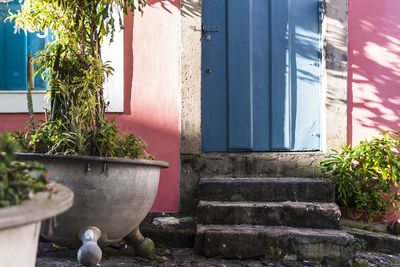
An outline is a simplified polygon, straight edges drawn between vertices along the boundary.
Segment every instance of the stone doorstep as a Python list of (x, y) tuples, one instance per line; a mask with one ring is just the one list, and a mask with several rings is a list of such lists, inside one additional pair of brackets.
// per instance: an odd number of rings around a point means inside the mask
[(365, 241), (365, 246), (364, 251), (370, 251), (379, 252), (393, 254), (400, 254), (400, 237), (386, 233), (369, 231), (367, 230), (356, 228), (344, 226), (341, 229), (352, 235), (356, 238), (361, 239)]
[[(184, 214), (160, 214), (150, 213), (142, 223), (140, 228), (144, 236), (151, 237), (158, 247), (192, 248), (195, 242), (196, 228), (196, 218), (182, 220), (179, 218), (188, 218), (188, 215)], [(366, 251), (371, 251), (395, 254), (400, 254), (400, 237), (399, 237), (385, 233), (378, 233), (361, 229), (366, 224), (358, 225), (357, 222), (355, 227), (349, 227), (343, 226), (349, 224), (348, 220), (342, 220), (342, 229), (348, 233), (358, 238), (363, 238), (366, 242)], [(383, 231), (383, 225), (374, 223), (368, 227), (378, 228), (376, 231)], [(290, 259), (290, 255), (285, 258), (286, 259)], [(153, 224), (154, 218), (156, 223)], [(163, 221), (167, 223), (159, 223)], [(197, 250), (199, 245), (197, 244)]]
[(200, 195), (200, 199), (205, 200), (234, 201), (256, 201), (269, 202), (288, 201), (311, 202), (334, 202), (334, 186), (332, 182), (328, 180), (309, 178), (202, 178), (199, 183)]
[(198, 207), (198, 219), (200, 224), (239, 224), (262, 225), (281, 225), (298, 227), (313, 228), (340, 229), (340, 212), (338, 206), (334, 203), (285, 202), (230, 202), (208, 201), (200, 201)]
[(388, 233), (388, 224), (386, 221), (380, 222), (370, 222), (372, 223), (359, 221), (343, 218), (341, 218), (341, 220), (340, 225), (344, 227), (353, 228), (375, 232), (386, 233)]
[(140, 225), (140, 230), (143, 235), (152, 239), (157, 247), (191, 248), (194, 246), (194, 241), (196, 233), (197, 218), (183, 214), (155, 213), (149, 213)]
[(341, 229), (347, 232), (357, 238), (365, 241), (365, 251), (371, 251), (385, 253), (400, 254), (400, 237), (393, 234), (388, 231), (388, 226), (387, 222), (374, 222), (370, 223), (357, 221), (348, 219), (341, 219)]
[(318, 163), (324, 159), (325, 154), (319, 151), (307, 152), (246, 152), (242, 153), (238, 152), (227, 153), (209, 152), (205, 152), (198, 154), (181, 154), (181, 167), (185, 178), (187, 178), (186, 173), (194, 173), (198, 177), (321, 177), (322, 174), (318, 167)]
[(261, 226), (239, 225), (197, 225), (197, 234), (194, 248), (196, 253), (200, 253), (208, 257), (222, 257), (228, 259), (238, 259), (261, 258), (277, 259), (306, 260), (317, 263), (326, 264), (329, 266), (345, 266), (351, 263), (354, 256), (354, 238), (349, 234), (343, 231), (322, 229), (296, 228), (281, 226)]

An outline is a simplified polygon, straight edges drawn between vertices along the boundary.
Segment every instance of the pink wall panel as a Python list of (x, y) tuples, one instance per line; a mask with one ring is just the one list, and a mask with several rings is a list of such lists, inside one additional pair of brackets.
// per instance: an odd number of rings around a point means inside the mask
[(384, 130), (388, 128), (395, 130), (400, 130), (400, 18), (399, 14), (400, 6), (400, 0), (349, 0), (349, 27), (348, 64), (348, 143), (355, 144), (364, 139), (373, 135), (378, 135), (376, 130)]
[(158, 159), (170, 162), (170, 168), (162, 171), (158, 194), (152, 210), (154, 212), (177, 212), (179, 207), (179, 181), (180, 159), (179, 127), (180, 87), (180, 9), (179, 1), (162, 1), (148, 1), (148, 5), (145, 9), (143, 16), (138, 15), (134, 18), (133, 27), (133, 41), (126, 40), (126, 48), (134, 52), (127, 51), (126, 55), (131, 58), (126, 60), (132, 64), (125, 72), (127, 76), (125, 80), (128, 87), (125, 96), (125, 111), (123, 115), (118, 117), (117, 123), (124, 129), (145, 138), (149, 146), (149, 151)]
[[(109, 114), (109, 117), (116, 117), (117, 124), (123, 130), (143, 137), (148, 144), (148, 152), (154, 155), (157, 160), (164, 160), (170, 162), (170, 168), (162, 170), (158, 193), (152, 209), (153, 212), (177, 212), (179, 207), (179, 193), (180, 145), (179, 141), (180, 93), (179, 89), (180, 81), (180, 8), (178, 0), (155, 0), (148, 1), (148, 5), (145, 9), (143, 16), (139, 14), (134, 17), (125, 17), (125, 46), (124, 51), (125, 55), (124, 70), (125, 79), (124, 98), (124, 114)], [(27, 124), (29, 117), (25, 114), (0, 114), (0, 131), (13, 131), (21, 129)]]

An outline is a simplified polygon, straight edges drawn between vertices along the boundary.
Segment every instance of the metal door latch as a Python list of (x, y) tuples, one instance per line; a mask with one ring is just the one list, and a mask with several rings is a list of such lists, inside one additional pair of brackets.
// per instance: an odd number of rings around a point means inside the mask
[(218, 32), (218, 30), (217, 26), (206, 26), (202, 25), (202, 33), (205, 34), (208, 32)]
[(318, 67), (321, 65), (317, 62), (312, 62), (308, 64), (311, 66)]

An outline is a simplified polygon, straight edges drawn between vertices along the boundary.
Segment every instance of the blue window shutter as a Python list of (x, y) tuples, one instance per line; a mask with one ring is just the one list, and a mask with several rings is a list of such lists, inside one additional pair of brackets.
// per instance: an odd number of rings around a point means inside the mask
[[(22, 30), (18, 33), (14, 33), (14, 25), (11, 21), (3, 22), (8, 15), (9, 10), (17, 10), (20, 6), (19, 0), (16, 0), (5, 4), (0, 3), (0, 90), (6, 90), (10, 91), (23, 90), (27, 90), (27, 60), (28, 54), (35, 55), (37, 51), (42, 50), (48, 42), (49, 38), (43, 35), (36, 33), (30, 33), (26, 34)], [(42, 90), (46, 89), (45, 82), (41, 79), (40, 75), (36, 75), (35, 80), (35, 90)]]
[(7, 21), (6, 30), (6, 67), (6, 77), (4, 77), (6, 80), (6, 88), (10, 90), (25, 90), (27, 87), (27, 78), (26, 80), (27, 73), (26, 69), (27, 61), (27, 39), (26, 35), (22, 31), (18, 34), (14, 34), (14, 25)]
[[(44, 49), (47, 44), (51, 41), (51, 35), (47, 33), (38, 33), (34, 32), (36, 33), (28, 33), (28, 40), (27, 45), (28, 43), (27, 50), (27, 54), (29, 54), (33, 56), (39, 51)], [(38, 73), (35, 77), (35, 90), (45, 90), (46, 88), (46, 84), (43, 80), (39, 74)]]
[(6, 16), (6, 12), (2, 9), (2, 4), (0, 4), (0, 90), (2, 90), (6, 88), (6, 81), (4, 73), (6, 73), (6, 62), (5, 58), (6, 52), (5, 54), (6, 48), (6, 24), (2, 22), (4, 20)]

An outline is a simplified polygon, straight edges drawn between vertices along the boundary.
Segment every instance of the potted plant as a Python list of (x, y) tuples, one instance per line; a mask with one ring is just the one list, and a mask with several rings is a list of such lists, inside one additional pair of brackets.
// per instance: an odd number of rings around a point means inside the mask
[(370, 140), (361, 141), (358, 145), (354, 146), (342, 145), (339, 150), (331, 150), (335, 153), (327, 156), (325, 160), (320, 163), (320, 169), (334, 182), (336, 189), (336, 202), (341, 208), (342, 216), (358, 220), (370, 221), (377, 220), (383, 220), (387, 215), (388, 208), (395, 207), (396, 211), (399, 206), (398, 202), (400, 197), (398, 190), (398, 184), (400, 177), (400, 159), (397, 154), (400, 146), (400, 142), (398, 138), (398, 133), (390, 133), (389, 130), (381, 134), (381, 138), (374, 137)]
[[(146, 2), (142, 0), (61, 0), (57, 1), (45, 0), (27, 0), (21, 5), (21, 10), (8, 18), (15, 23), (15, 29), (44, 32), (50, 30), (54, 40), (38, 53), (33, 61), (37, 71), (49, 84), (48, 95), (50, 102), (50, 110), (46, 111), (45, 120), (36, 124), (33, 118), (28, 131), (16, 133), (16, 138), (26, 153), (18, 155), (19, 159), (34, 159), (44, 164), (49, 171), (53, 179), (71, 188), (75, 194), (74, 206), (66, 213), (57, 218), (57, 226), (49, 233), (43, 233), (45, 237), (63, 246), (78, 247), (83, 243), (78, 252), (78, 260), (85, 265), (95, 265), (101, 260), (101, 251), (97, 244), (102, 246), (117, 242), (127, 236), (135, 248), (136, 252), (145, 255), (150, 254), (154, 246), (150, 240), (141, 236), (138, 226), (150, 209), (156, 196), (160, 172), (160, 168), (168, 167), (168, 163), (154, 160), (145, 152), (146, 144), (141, 138), (119, 131), (113, 119), (106, 119), (105, 114), (107, 107), (103, 94), (103, 82), (113, 71), (108, 62), (103, 62), (101, 56), (101, 43), (106, 36), (110, 36), (112, 41), (116, 20), (123, 27), (122, 16), (136, 9), (141, 11)], [(120, 15), (116, 18), (112, 14), (116, 12)]]
[(73, 195), (72, 191), (62, 185), (48, 184), (47, 178), (48, 174), (45, 168), (40, 164), (36, 162), (17, 162), (13, 159), (16, 146), (9, 134), (0, 134), (0, 240), (0, 262), (9, 264), (7, 266), (34, 266), (35, 263), (39, 232), (41, 221), (63, 212), (72, 206), (73, 200)]

